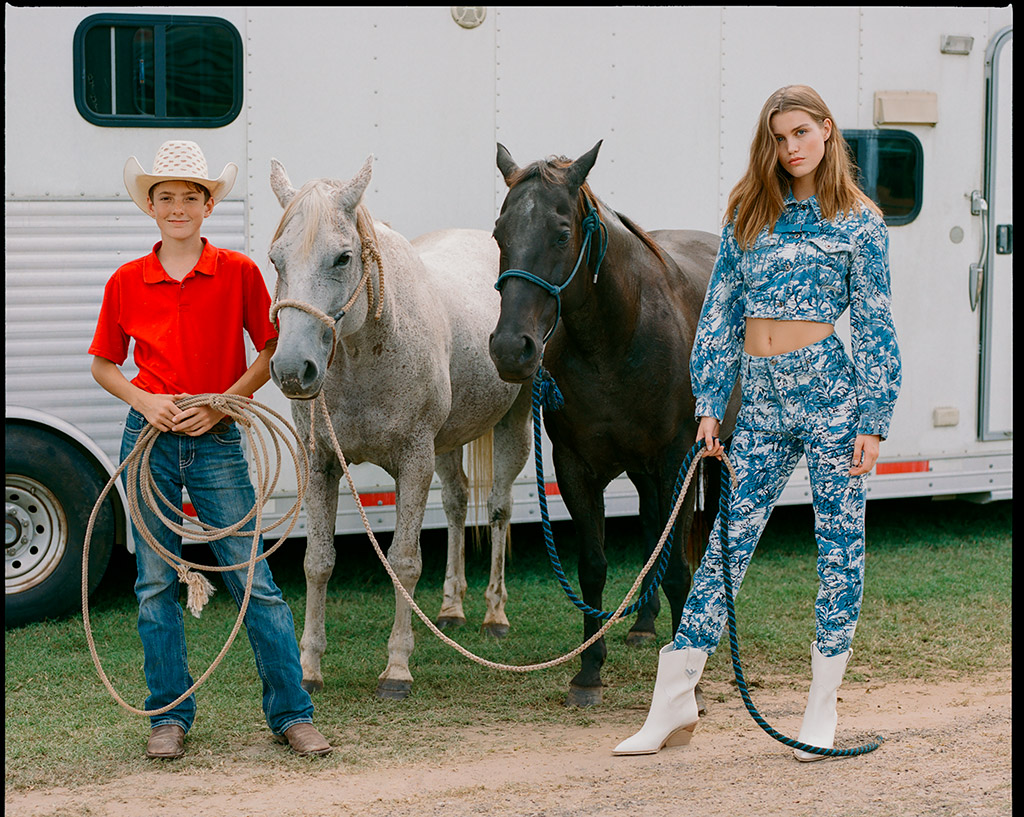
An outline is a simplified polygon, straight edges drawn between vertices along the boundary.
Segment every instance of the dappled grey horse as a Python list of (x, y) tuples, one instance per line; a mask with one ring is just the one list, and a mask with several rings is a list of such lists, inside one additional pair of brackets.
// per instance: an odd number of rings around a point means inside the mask
[[(435, 231), (410, 242), (382, 222), (374, 222), (360, 201), (371, 177), (372, 156), (350, 182), (316, 179), (295, 190), (281, 164), (272, 159), (271, 186), (285, 210), (268, 254), (278, 273), (274, 308), (281, 336), (270, 366), (273, 380), (292, 403), (292, 416), (302, 436), (310, 434), (309, 400), (322, 393), (344, 455), (350, 463), (373, 462), (388, 472), (396, 483), (396, 522), (388, 559), (404, 587), (413, 594), (421, 572), (420, 531), (433, 474), (438, 472), (448, 524), (448, 564), (439, 623), (465, 622), (462, 606), (465, 589), (464, 550), (469, 481), (463, 467), (463, 447), (479, 438), (493, 439), (493, 483), (488, 502), (492, 557), (484, 627), (498, 637), (507, 633), (504, 576), (505, 540), (511, 513), (511, 487), (529, 455), (530, 389), (501, 381), (488, 355), (488, 336), (498, 317), (498, 248), (485, 231), (458, 229)], [(327, 583), (335, 562), (334, 536), (341, 466), (318, 416), (306, 502), (308, 526), (304, 566), (308, 588), (305, 623), (300, 645), (304, 687), (313, 691), (322, 687), (321, 658), (326, 648), (325, 605)], [(379, 678), (377, 695), (404, 699), (413, 684), (408, 661), (414, 645), (410, 607), (396, 590), (396, 614), (388, 646), (388, 665)]]

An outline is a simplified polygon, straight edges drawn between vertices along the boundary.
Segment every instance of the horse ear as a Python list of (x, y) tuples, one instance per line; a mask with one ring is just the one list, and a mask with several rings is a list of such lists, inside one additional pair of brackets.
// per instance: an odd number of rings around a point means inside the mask
[(362, 167), (355, 177), (342, 187), (338, 194), (337, 200), (340, 207), (347, 211), (354, 211), (359, 204), (372, 176), (373, 154), (367, 157)]
[(271, 158), (271, 166), (270, 183), (273, 191), (282, 207), (285, 209), (295, 195), (297, 191), (291, 184), (284, 167), (277, 159)]
[(519, 169), (506, 148), (501, 143), (497, 143), (497, 165), (503, 176), (508, 185), (512, 177)]
[(580, 188), (586, 180), (590, 171), (596, 162), (597, 155), (602, 144), (603, 140), (599, 140), (593, 148), (575, 161), (568, 169), (566, 175), (570, 188), (574, 192)]

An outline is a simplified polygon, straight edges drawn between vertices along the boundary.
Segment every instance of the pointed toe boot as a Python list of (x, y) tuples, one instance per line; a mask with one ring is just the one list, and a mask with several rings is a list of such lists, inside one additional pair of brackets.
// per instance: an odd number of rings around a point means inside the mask
[(698, 710), (695, 694), (695, 688), (702, 674), (708, 655), (699, 649), (691, 648), (675, 649), (672, 643), (660, 650), (658, 671), (649, 713), (641, 730), (615, 747), (612, 755), (632, 755), (657, 753), (664, 747), (688, 744), (698, 721)]

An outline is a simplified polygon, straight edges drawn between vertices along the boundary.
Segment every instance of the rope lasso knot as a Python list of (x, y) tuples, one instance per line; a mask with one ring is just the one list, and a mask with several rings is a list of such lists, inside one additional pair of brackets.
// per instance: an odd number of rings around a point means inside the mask
[(206, 604), (215, 592), (215, 588), (209, 580), (203, 574), (184, 565), (180, 564), (174, 566), (179, 577), (179, 582), (187, 586), (187, 606), (191, 614), (196, 618), (200, 618), (202, 610)]

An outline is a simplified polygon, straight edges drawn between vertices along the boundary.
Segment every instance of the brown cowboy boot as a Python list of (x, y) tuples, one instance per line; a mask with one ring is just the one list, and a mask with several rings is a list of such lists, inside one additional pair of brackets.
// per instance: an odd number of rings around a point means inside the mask
[(153, 759), (175, 759), (181, 757), (184, 753), (184, 742), (185, 730), (178, 724), (163, 724), (152, 729), (147, 745), (146, 756)]
[(281, 735), (274, 734), (274, 741), (283, 744), (288, 744), (293, 751), (302, 756), (313, 756), (330, 754), (332, 748), (327, 741), (311, 723), (299, 723), (290, 727)]

